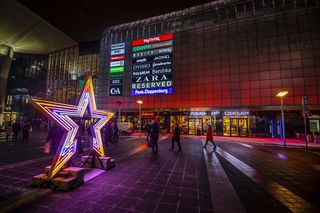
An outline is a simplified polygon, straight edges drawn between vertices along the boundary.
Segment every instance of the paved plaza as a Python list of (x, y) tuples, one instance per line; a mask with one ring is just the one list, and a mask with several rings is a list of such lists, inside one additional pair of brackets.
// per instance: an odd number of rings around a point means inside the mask
[[(215, 151), (210, 145), (204, 150), (202, 146), (205, 141), (204, 136), (182, 136), (182, 152), (171, 151), (171, 135), (164, 135), (160, 137), (159, 153), (154, 155), (146, 145), (145, 138), (135, 134), (131, 136), (121, 136), (118, 144), (109, 144), (108, 153), (116, 159), (116, 167), (108, 171), (104, 171), (96, 169), (87, 169), (84, 183), (78, 188), (68, 192), (54, 192), (49, 189), (42, 189), (31, 187), (31, 181), (33, 176), (41, 173), (44, 167), (50, 164), (52, 157), (42, 153), (46, 135), (46, 131), (42, 130), (33, 132), (29, 144), (23, 144), (19, 141), (15, 142), (0, 141), (0, 212), (128, 212), (272, 212), (319, 212), (320, 149), (316, 146), (311, 147), (307, 153), (304, 149), (301, 142), (291, 143), (290, 147), (284, 148), (270, 140), (262, 142), (257, 138), (249, 140), (233, 138), (215, 137), (218, 147)], [(76, 155), (75, 164), (79, 163)]]

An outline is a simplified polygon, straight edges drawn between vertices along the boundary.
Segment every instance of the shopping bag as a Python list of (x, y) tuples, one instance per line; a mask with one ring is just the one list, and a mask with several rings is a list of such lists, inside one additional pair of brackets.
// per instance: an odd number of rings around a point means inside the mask
[(44, 149), (44, 153), (45, 153), (49, 154), (51, 150), (51, 143), (49, 142), (48, 141), (45, 145)]

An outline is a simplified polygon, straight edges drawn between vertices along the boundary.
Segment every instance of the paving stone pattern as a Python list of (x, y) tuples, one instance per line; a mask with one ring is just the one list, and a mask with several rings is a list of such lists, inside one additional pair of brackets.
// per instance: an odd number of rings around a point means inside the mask
[(183, 151), (181, 153), (174, 151), (169, 151), (170, 146), (168, 138), (160, 143), (159, 154), (152, 154), (150, 149), (134, 155), (118, 164), (114, 169), (108, 172), (104, 173), (84, 184), (79, 188), (70, 192), (62, 193), (54, 193), (38, 201), (27, 207), (16, 210), (20, 212), (123, 212), (212, 212), (212, 207), (207, 173), (201, 144), (192, 142), (190, 138), (185, 138), (182, 147)]

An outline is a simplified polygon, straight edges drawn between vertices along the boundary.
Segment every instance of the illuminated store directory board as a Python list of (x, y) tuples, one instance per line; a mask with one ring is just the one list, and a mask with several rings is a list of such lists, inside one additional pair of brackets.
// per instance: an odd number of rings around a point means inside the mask
[(142, 95), (165, 94), (171, 94), (173, 84), (172, 79), (172, 63), (173, 41), (173, 34), (167, 34), (159, 36), (132, 41), (132, 66), (131, 68), (132, 72), (131, 95), (134, 96)]

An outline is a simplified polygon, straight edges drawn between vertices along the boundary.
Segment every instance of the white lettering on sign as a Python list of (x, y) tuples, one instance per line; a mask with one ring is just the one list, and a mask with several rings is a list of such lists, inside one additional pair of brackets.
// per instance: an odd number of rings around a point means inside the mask
[(171, 61), (167, 61), (165, 62), (156, 62), (152, 64), (152, 66), (153, 68), (159, 66), (164, 66), (171, 65)]
[(120, 84), (120, 79), (116, 79), (111, 81), (113, 85), (114, 84)]
[(118, 49), (114, 50), (111, 50), (110, 55), (113, 55), (124, 54), (124, 49)]
[(155, 37), (151, 38), (142, 40), (146, 43), (154, 42), (159, 41), (160, 41), (160, 37)]
[(190, 116), (204, 116), (208, 114), (204, 111), (199, 111), (201, 112), (190, 112)]
[(124, 60), (120, 60), (122, 61), (116, 61), (110, 62), (110, 67), (121, 66), (125, 65), (124, 64)]
[(212, 111), (211, 114), (211, 116), (215, 116), (221, 113), (219, 112), (221, 111)]
[(224, 114), (226, 116), (248, 116), (249, 114), (249, 112), (247, 111), (225, 111)]
[(112, 88), (111, 87), (110, 92), (112, 95), (116, 95), (121, 94), (120, 88)]

